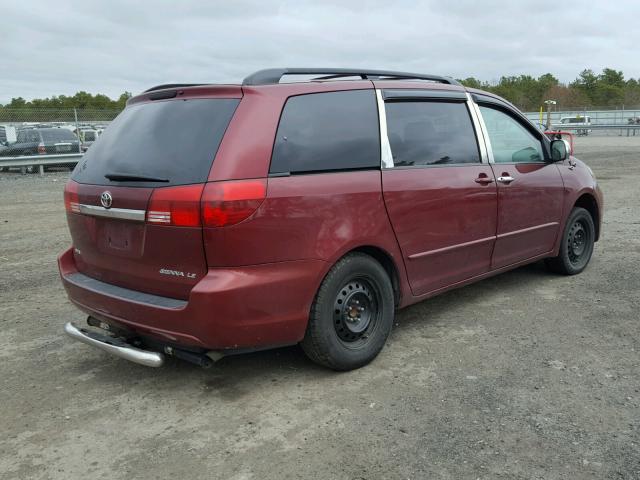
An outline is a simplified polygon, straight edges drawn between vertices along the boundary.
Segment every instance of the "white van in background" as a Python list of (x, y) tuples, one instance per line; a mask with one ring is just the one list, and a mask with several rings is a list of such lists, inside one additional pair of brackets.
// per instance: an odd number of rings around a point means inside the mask
[(0, 145), (5, 145), (11, 143), (15, 143), (17, 139), (15, 126), (9, 125), (0, 125)]
[[(568, 127), (578, 127), (583, 126), (587, 127), (591, 126), (591, 116), (582, 116), (578, 115), (573, 117), (562, 117), (560, 121), (560, 129)], [(577, 135), (588, 135), (592, 130), (588, 128), (583, 129), (577, 129), (576, 132)]]

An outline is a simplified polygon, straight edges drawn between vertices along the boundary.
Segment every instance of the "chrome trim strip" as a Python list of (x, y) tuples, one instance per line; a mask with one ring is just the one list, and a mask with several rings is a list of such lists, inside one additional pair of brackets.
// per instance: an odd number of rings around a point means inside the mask
[(463, 90), (449, 90), (409, 89), (401, 89), (385, 88), (383, 92), (382, 91), (384, 100), (393, 100), (400, 99), (405, 100), (436, 99), (443, 100), (466, 101), (467, 97), (467, 93)]
[(482, 128), (480, 123), (479, 114), (475, 107), (475, 105), (470, 94), (466, 93), (467, 100), (466, 103), (472, 119), (472, 121), (480, 149), (481, 158), (481, 162), (485, 164), (489, 163), (486, 143), (485, 138), (485, 134)]
[(393, 158), (387, 131), (387, 126), (385, 105), (381, 89), (376, 89), (376, 94), (379, 116), (379, 122), (381, 150), (381, 162), (383, 168), (393, 168), (394, 166)]
[(485, 144), (487, 153), (488, 162), (491, 164), (495, 163), (494, 157), (488, 132), (481, 113), (477, 104), (473, 99), (470, 94), (467, 93), (468, 97), (468, 104), (472, 107), (476, 114), (481, 129)]
[(150, 367), (161, 367), (164, 362), (164, 355), (158, 352), (146, 351), (130, 346), (124, 342), (115, 338), (113, 339), (113, 343), (107, 343), (107, 337), (103, 340), (95, 338), (87, 331), (76, 327), (71, 322), (67, 322), (64, 326), (65, 333), (75, 340), (100, 349), (115, 356), (128, 360), (135, 363)]
[(494, 240), (497, 238), (495, 236), (491, 236), (467, 242), (424, 252), (413, 254), (408, 256), (408, 259), (413, 260), (429, 256), (436, 254), (447, 253), (454, 250), (471, 246), (489, 242)]
[(526, 228), (497, 235), (497, 239), (507, 238), (508, 237), (530, 232), (541, 229), (548, 228), (559, 225), (559, 222), (551, 222), (549, 223), (543, 224), (531, 227)]
[(143, 222), (145, 220), (146, 212), (145, 210), (124, 209), (118, 208), (111, 208), (107, 209), (101, 206), (83, 204), (78, 205), (81, 214), (101, 217), (114, 218), (126, 220), (137, 221)]

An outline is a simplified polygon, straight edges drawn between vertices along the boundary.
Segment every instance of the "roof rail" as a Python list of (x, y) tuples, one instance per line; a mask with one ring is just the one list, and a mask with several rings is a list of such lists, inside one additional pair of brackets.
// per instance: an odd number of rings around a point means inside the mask
[(148, 89), (143, 92), (144, 93), (171, 88), (191, 87), (196, 86), (205, 85), (207, 84), (200, 83), (198, 84), (164, 84), (158, 85)]
[(426, 80), (454, 85), (461, 85), (455, 79), (448, 77), (435, 75), (392, 71), (379, 70), (339, 68), (273, 68), (258, 71), (246, 77), (243, 81), (243, 85), (259, 85), (278, 84), (284, 75), (320, 75), (316, 80), (322, 80), (335, 79), (343, 77), (358, 76), (364, 79), (379, 79), (382, 77), (386, 77), (397, 80), (406, 79), (413, 79)]

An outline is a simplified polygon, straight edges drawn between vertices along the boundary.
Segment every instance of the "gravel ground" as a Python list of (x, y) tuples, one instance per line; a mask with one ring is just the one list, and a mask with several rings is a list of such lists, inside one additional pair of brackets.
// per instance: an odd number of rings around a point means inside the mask
[(571, 278), (551, 275), (538, 263), (440, 296), (401, 311), (388, 344), (376, 361), (361, 370), (338, 374), (311, 364), (297, 347), (226, 358), (207, 371), (173, 360), (163, 369), (149, 369), (120, 360), (66, 338), (61, 331), (64, 321), (84, 322), (84, 316), (69, 304), (58, 279), (55, 258), (69, 243), (61, 195), (68, 172), (47, 173), (45, 177), (0, 173), (0, 409), (0, 479), (147, 479), (170, 478), (280, 479), (297, 478), (340, 479), (480, 479), (493, 478), (524, 479), (640, 479), (640, 344), (638, 340), (640, 272), (640, 137), (578, 137), (577, 154), (592, 166), (605, 192), (606, 212), (602, 241), (597, 244), (591, 264), (583, 274)]

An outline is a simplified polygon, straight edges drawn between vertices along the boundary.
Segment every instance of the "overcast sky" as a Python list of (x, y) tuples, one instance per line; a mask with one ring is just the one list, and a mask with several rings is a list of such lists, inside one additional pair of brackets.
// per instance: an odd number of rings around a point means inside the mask
[(460, 78), (472, 76), (493, 82), (503, 75), (554, 73), (562, 81), (572, 81), (584, 67), (598, 71), (607, 66), (624, 71), (626, 77), (640, 77), (640, 55), (639, 0), (592, 1), (584, 0), (520, 0), (516, 1), (472, 0), (380, 1), (360, 2), (347, 0), (339, 1), (199, 0), (187, 1), (61, 0), (51, 1), (37, 0), (15, 1), (2, 0), (0, 10), (0, 104), (20, 95), (28, 99), (86, 91), (106, 94), (114, 98), (124, 91), (136, 93), (156, 84), (176, 82), (240, 82), (244, 76), (260, 68), (279, 66), (351, 66), (445, 74)]

